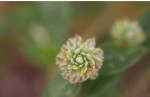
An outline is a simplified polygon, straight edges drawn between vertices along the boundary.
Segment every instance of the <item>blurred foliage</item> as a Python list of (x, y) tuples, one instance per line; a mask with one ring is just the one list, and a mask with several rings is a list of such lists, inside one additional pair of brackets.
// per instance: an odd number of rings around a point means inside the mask
[(126, 70), (130, 67), (142, 57), (143, 57), (143, 56), (146, 52), (147, 50), (143, 48), (138, 47), (137, 46), (135, 50), (135, 47), (119, 47), (116, 45), (112, 43), (107, 43), (105, 44), (101, 46), (100, 46), (104, 51), (105, 52), (104, 59), (103, 68), (101, 70), (101, 74), (107, 75), (116, 74), (122, 72)]
[[(2, 65), (0, 65), (0, 70), (4, 69), (4, 64), (11, 64), (10, 58), (10, 53), (14, 52), (21, 49), (25, 56), (33, 61), (38, 66), (46, 68), (50, 67), (51, 70), (55, 69), (55, 56), (59, 51), (62, 44), (66, 41), (68, 37), (72, 36), (76, 33), (81, 35), (85, 39), (94, 35), (97, 39), (98, 47), (101, 47), (104, 51), (105, 56), (104, 59), (104, 63), (99, 73), (99, 77), (95, 80), (88, 80), (82, 84), (75, 86), (71, 85), (68, 81), (64, 80), (58, 73), (52, 80), (49, 81), (49, 85), (46, 87), (47, 89), (43, 97), (119, 97), (122, 95), (124, 80), (123, 82), (124, 75), (127, 71), (139, 61), (147, 54), (150, 44), (150, 10), (148, 10), (150, 7), (150, 3), (139, 3), (127, 2), (125, 3), (117, 2), (70, 2), (19, 2), (15, 3), (6, 4), (6, 8), (0, 10), (0, 44), (0, 61)], [(136, 19), (138, 20), (143, 30), (146, 35), (146, 39), (142, 46), (135, 47), (119, 47), (111, 42), (111, 38), (106, 36), (108, 36), (114, 20), (122, 17)], [(103, 44), (99, 43), (103, 42)]]
[[(101, 76), (95, 80), (94, 81), (90, 81), (90, 80), (85, 82), (84, 84), (83, 82), (83, 85), (81, 93), (82, 97), (96, 97), (100, 96), (105, 97), (119, 97), (119, 96), (121, 93), (121, 85), (122, 87), (121, 82), (121, 76), (123, 75), (114, 75), (112, 76)], [(118, 87), (115, 87), (116, 86)]]
[(142, 44), (149, 47), (150, 45), (150, 26), (149, 28), (150, 22), (150, 10), (147, 11), (144, 13), (145, 14), (140, 17), (139, 22), (141, 25), (141, 26), (143, 29), (146, 35), (146, 41)]
[(79, 93), (80, 87), (77, 88), (77, 85), (76, 87), (72, 85), (64, 79), (62, 78), (60, 74), (57, 74), (56, 76), (50, 84), (48, 89), (45, 94), (44, 97), (76, 97), (77, 93)]

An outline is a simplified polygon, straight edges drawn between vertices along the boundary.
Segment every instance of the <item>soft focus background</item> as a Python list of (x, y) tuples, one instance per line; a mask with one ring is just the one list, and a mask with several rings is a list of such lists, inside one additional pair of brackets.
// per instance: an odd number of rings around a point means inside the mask
[[(61, 46), (69, 37), (74, 36), (75, 33), (81, 35), (85, 39), (94, 36), (97, 38), (97, 45), (109, 40), (109, 33), (114, 22), (117, 19), (127, 18), (131, 20), (137, 20), (144, 25), (144, 31), (150, 32), (150, 2), (0, 2), (0, 97), (42, 97), (43, 94), (49, 82), (58, 70), (55, 64), (55, 57), (59, 50)], [(124, 97), (150, 97), (150, 51), (140, 60), (136, 64), (126, 71), (124, 79), (123, 90), (120, 94)], [(148, 37), (147, 41), (148, 40), (147, 44), (150, 44), (150, 40)]]

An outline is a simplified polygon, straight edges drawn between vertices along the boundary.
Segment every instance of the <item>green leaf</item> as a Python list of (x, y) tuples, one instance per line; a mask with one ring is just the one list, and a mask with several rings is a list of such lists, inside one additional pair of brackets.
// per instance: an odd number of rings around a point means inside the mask
[(41, 45), (33, 42), (27, 42), (27, 43), (23, 45), (23, 48), (26, 53), (27, 56), (31, 58), (33, 62), (35, 62), (38, 66), (43, 67), (48, 67), (49, 65), (50, 63), (51, 65), (54, 64), (56, 54), (57, 54), (59, 49), (58, 46), (57, 46), (53, 44), (44, 46), (45, 45)]
[(117, 45), (110, 43), (108, 43), (101, 46), (101, 47), (104, 51), (104, 62), (102, 67), (100, 71), (101, 74), (109, 75), (112, 74), (116, 74), (122, 72), (126, 70), (130, 67), (133, 66), (145, 53), (146, 51), (147, 50), (139, 47), (128, 47), (122, 48), (124, 47), (118, 47)]
[(139, 22), (144, 31), (144, 32), (146, 35), (146, 41), (142, 44), (145, 46), (150, 47), (150, 26), (149, 28), (150, 24), (150, 10), (148, 10), (145, 14), (140, 17)]
[(44, 96), (42, 97), (76, 97), (76, 96), (78, 93), (80, 89), (80, 85), (79, 87), (75, 86), (77, 87), (74, 86), (66, 80), (62, 78), (60, 74), (57, 74), (48, 87), (48, 88)]
[(101, 76), (101, 74), (97, 79), (92, 81), (93, 80), (89, 80), (84, 83), (82, 89), (83, 97), (119, 97), (120, 93), (119, 93), (121, 89), (121, 87), (120, 82), (122, 77), (121, 76), (121, 75), (105, 76), (106, 75)]

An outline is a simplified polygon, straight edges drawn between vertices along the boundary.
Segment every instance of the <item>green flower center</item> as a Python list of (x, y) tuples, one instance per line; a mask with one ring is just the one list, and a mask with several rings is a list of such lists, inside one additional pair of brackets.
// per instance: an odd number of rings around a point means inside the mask
[(77, 56), (77, 58), (75, 60), (77, 63), (82, 64), (84, 61), (82, 56)]

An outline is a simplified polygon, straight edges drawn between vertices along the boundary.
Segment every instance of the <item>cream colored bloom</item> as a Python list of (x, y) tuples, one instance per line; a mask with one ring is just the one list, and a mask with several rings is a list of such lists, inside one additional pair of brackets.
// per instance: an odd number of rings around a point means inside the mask
[(122, 20), (118, 20), (118, 22), (117, 20), (112, 28), (111, 35), (112, 37), (118, 45), (122, 45), (133, 46), (138, 45), (144, 41), (145, 37), (144, 33), (143, 33), (142, 29), (138, 23), (137, 21)]
[(84, 42), (80, 36), (77, 35), (73, 38), (68, 39), (67, 43), (62, 46), (61, 51), (56, 57), (56, 63), (59, 67), (62, 75), (65, 79), (70, 81), (70, 83), (80, 83), (87, 80), (88, 79), (95, 79), (98, 75), (98, 71), (101, 67), (103, 62), (103, 51), (99, 48), (95, 48), (95, 38), (89, 39)]

